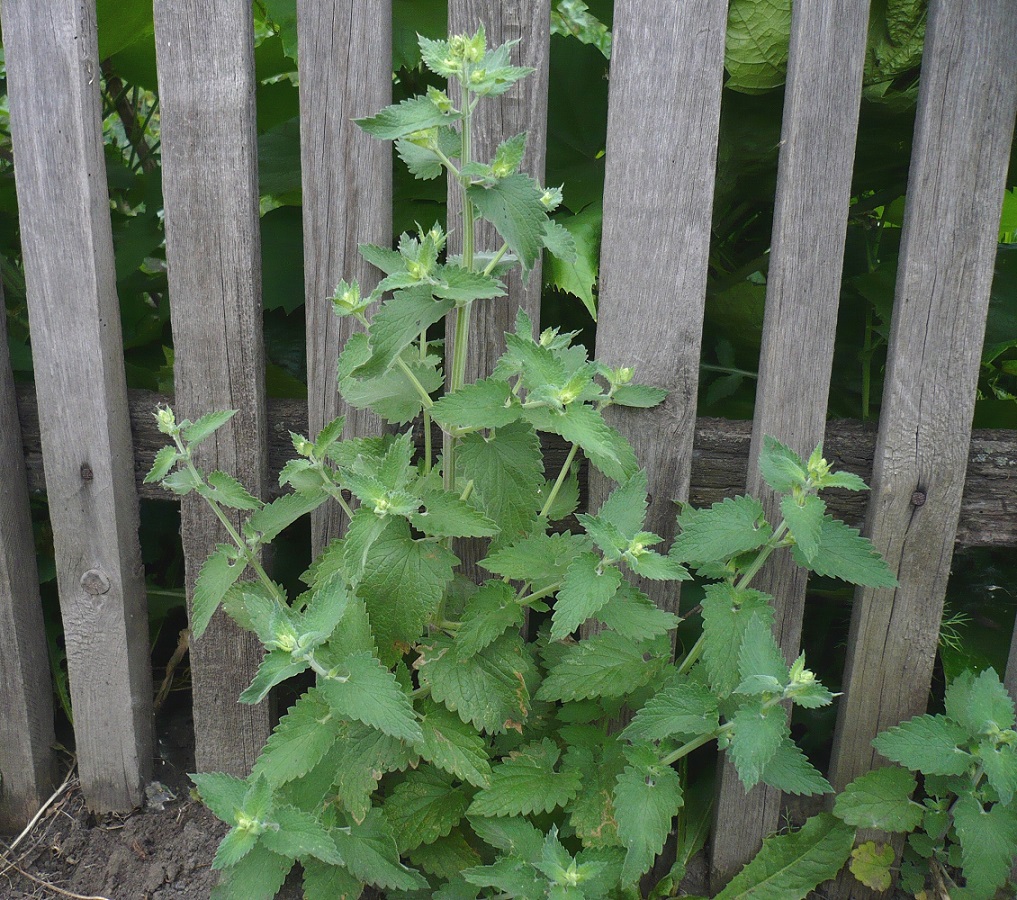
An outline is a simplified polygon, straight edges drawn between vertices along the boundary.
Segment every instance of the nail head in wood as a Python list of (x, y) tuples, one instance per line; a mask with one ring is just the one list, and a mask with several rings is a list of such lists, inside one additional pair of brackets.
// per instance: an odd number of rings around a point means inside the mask
[(80, 467), (80, 477), (85, 481), (89, 481), (93, 480), (94, 476), (93, 470), (91, 468), (87, 463), (83, 463)]
[(912, 495), (911, 500), (911, 504), (916, 507), (920, 507), (924, 505), (928, 496), (923, 490), (916, 490)]
[(108, 592), (111, 585), (107, 576), (101, 571), (97, 569), (90, 569), (81, 576), (80, 583), (83, 589), (88, 593), (94, 595), (104, 594)]

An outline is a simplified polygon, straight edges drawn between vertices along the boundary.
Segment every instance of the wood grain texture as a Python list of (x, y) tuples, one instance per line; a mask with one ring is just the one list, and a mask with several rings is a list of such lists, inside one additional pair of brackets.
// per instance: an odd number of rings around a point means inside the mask
[[(7, 341), (6, 316), (0, 314), (0, 633), (3, 637), (3, 651), (0, 655), (0, 771), (0, 831), (17, 832), (27, 823), (54, 787), (55, 764), (52, 689), (39, 587), (20, 428)], [(3, 293), (0, 289), (0, 309), (3, 309)]]
[[(546, 158), (548, 71), (550, 39), (550, 0), (449, 0), (449, 34), (474, 33), (484, 24), (489, 47), (496, 47), (507, 41), (520, 40), (512, 52), (512, 64), (531, 67), (536, 70), (503, 95), (482, 100), (475, 115), (472, 134), (474, 158), (484, 162), (491, 161), (500, 142), (523, 131), (528, 133), (527, 147), (520, 170), (543, 184)], [(508, 297), (473, 303), (466, 375), (467, 382), (488, 376), (505, 348), (504, 332), (514, 330), (516, 310), (522, 305), (536, 326), (540, 320), (541, 264), (539, 260), (524, 281), (517, 269), (507, 277)], [(447, 225), (450, 253), (462, 252), (461, 200), (458, 184), (450, 188)], [(476, 231), (477, 251), (497, 251), (502, 243), (493, 226), (481, 220)], [(454, 317), (452, 313), (447, 322), (446, 371), (450, 371), (454, 340)]]
[(830, 778), (838, 789), (879, 761), (869, 741), (880, 731), (925, 710), (963, 489), (976, 382), (995, 253), (996, 230), (1017, 100), (1017, 0), (988, 0), (974, 5), (935, 1), (931, 2), (886, 378), (866, 531), (898, 576), (897, 590), (859, 590), (856, 595), (845, 681), (846, 695), (840, 702)]
[(125, 810), (139, 803), (152, 756), (151, 689), (146, 600), (138, 534), (138, 517), (102, 135), (94, 1), (58, 0), (42, 5), (24, 0), (3, 3), (3, 21), (21, 233), (47, 489), (54, 538), (58, 586), (64, 627), (80, 779), (86, 802), (95, 810)]
[[(773, 436), (807, 458), (824, 434), (835, 337), (868, 22), (869, 0), (835, 0), (825, 3), (794, 4), (766, 302), (746, 491), (761, 499), (770, 522), (780, 522), (779, 496), (767, 487), (756, 465), (765, 435)], [(764, 836), (778, 830), (782, 793), (762, 784), (747, 794), (726, 756), (720, 767), (711, 856), (711, 888), (719, 890), (757, 853)], [(784, 549), (775, 554), (753, 580), (753, 587), (775, 596), (776, 638), (790, 662), (799, 654), (807, 575)]]
[[(718, 134), (727, 5), (726, 0), (688, 0), (662, 14), (655, 4), (621, 0), (615, 4), (608, 120), (597, 356), (605, 364), (634, 366), (636, 381), (668, 389), (669, 398), (650, 415), (641, 410), (609, 409), (607, 417), (632, 442), (641, 465), (649, 472), (651, 497), (647, 528), (669, 541), (675, 530), (675, 500), (687, 500), (691, 467)], [(672, 609), (678, 602), (674, 586), (659, 582), (646, 586), (657, 603)], [(612, 487), (600, 476), (591, 478), (592, 508), (597, 509)]]
[[(179, 418), (193, 419), (215, 410), (238, 409), (235, 419), (196, 449), (195, 460), (207, 473), (218, 468), (241, 480), (256, 497), (265, 492), (266, 462), (258, 188), (255, 134), (253, 27), (250, 5), (224, 0), (156, 0), (155, 11), (157, 57), (160, 94), (163, 177), (171, 317), (175, 350), (175, 410)], [(246, 775), (270, 732), (270, 704), (240, 705), (236, 697), (250, 682), (263, 654), (258, 638), (241, 630), (220, 611), (202, 639), (192, 643), (190, 655), (193, 682), (197, 768)], [(216, 544), (229, 538), (202, 499), (191, 494), (182, 503), (182, 530), (189, 601), (201, 566)]]
[[(392, 145), (363, 134), (352, 119), (372, 115), (391, 102), (391, 3), (386, 0), (300, 0), (298, 7), (301, 143), (309, 427), (313, 435), (338, 415), (346, 415), (346, 437), (380, 433), (383, 424), (370, 410), (358, 410), (343, 402), (337, 391), (336, 370), (339, 351), (357, 325), (351, 318), (336, 318), (328, 301), (340, 279), (358, 280), (365, 294), (374, 289), (381, 274), (359, 256), (357, 245), (364, 242), (389, 247), (392, 239)], [(312, 549), (315, 554), (340, 533), (344, 517), (337, 504), (327, 504), (312, 516)]]

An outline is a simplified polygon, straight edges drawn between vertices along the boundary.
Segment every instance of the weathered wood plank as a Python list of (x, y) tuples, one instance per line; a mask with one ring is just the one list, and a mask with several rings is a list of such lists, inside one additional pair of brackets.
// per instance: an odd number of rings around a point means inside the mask
[[(836, 0), (823, 4), (794, 4), (766, 304), (746, 490), (761, 499), (770, 521), (780, 521), (779, 497), (765, 485), (756, 465), (765, 435), (774, 436), (806, 458), (824, 434), (835, 337), (868, 22), (869, 0)], [(711, 887), (719, 890), (758, 851), (764, 836), (778, 830), (782, 794), (761, 784), (747, 795), (732, 764), (727, 760), (720, 766), (714, 835), (711, 845)], [(799, 652), (807, 576), (784, 549), (773, 556), (754, 579), (753, 587), (775, 596), (776, 637), (790, 662)]]
[[(154, 7), (160, 96), (164, 203), (175, 363), (176, 413), (191, 420), (214, 410), (238, 409), (235, 419), (196, 449), (195, 458), (205, 471), (222, 470), (240, 479), (256, 497), (265, 491), (266, 463), (258, 189), (255, 133), (253, 27), (250, 5), (226, 0), (157, 0)], [(263, 654), (258, 638), (240, 629), (220, 611), (204, 637), (191, 645), (197, 768), (246, 775), (270, 732), (270, 704), (238, 705), (237, 695), (250, 683)], [(188, 600), (201, 566), (216, 544), (229, 538), (200, 498), (192, 494), (181, 504)]]
[[(650, 415), (615, 407), (608, 410), (608, 419), (628, 437), (650, 479), (648, 529), (669, 540), (675, 530), (675, 500), (687, 500), (690, 478), (718, 134), (727, 5), (726, 0), (690, 0), (661, 13), (655, 4), (621, 0), (615, 4), (608, 121), (597, 357), (606, 364), (634, 366), (637, 380), (668, 389), (668, 399)], [(672, 608), (678, 601), (673, 585), (648, 585), (656, 602)], [(592, 506), (597, 508), (611, 488), (605, 478), (591, 477)]]
[[(20, 428), (7, 341), (6, 317), (0, 314), (0, 628), (4, 649), (0, 656), (0, 736), (0, 831), (17, 831), (25, 825), (52, 790), (55, 770), (52, 688), (43, 621)], [(3, 295), (0, 287), (0, 310)]]
[[(339, 351), (357, 325), (351, 318), (336, 318), (327, 300), (340, 280), (358, 280), (364, 292), (372, 291), (381, 274), (360, 258), (357, 248), (360, 243), (391, 245), (392, 145), (363, 134), (352, 119), (373, 114), (391, 102), (391, 4), (385, 0), (305, 0), (298, 5), (301, 141), (309, 426), (313, 435), (338, 415), (345, 415), (347, 437), (381, 432), (381, 421), (369, 410), (357, 410), (344, 403), (337, 393), (336, 370)], [(344, 518), (337, 504), (327, 504), (312, 517), (312, 543), (315, 554), (340, 533)]]
[[(513, 39), (521, 42), (513, 48), (513, 64), (535, 68), (535, 72), (501, 96), (486, 99), (478, 107), (474, 122), (473, 154), (476, 159), (487, 162), (492, 158), (500, 142), (523, 131), (528, 133), (527, 148), (520, 170), (543, 184), (546, 155), (548, 71), (550, 38), (550, 0), (449, 0), (449, 30), (451, 34), (474, 33), (482, 23), (491, 48)], [(504, 332), (514, 330), (515, 312), (521, 305), (536, 325), (540, 319), (541, 265), (539, 260), (524, 282), (517, 269), (506, 279), (509, 297), (475, 303), (472, 310), (466, 376), (467, 382), (488, 376), (505, 348)], [(448, 227), (452, 252), (461, 253), (461, 203), (458, 185), (453, 185), (449, 198)], [(502, 243), (492, 225), (481, 221), (477, 228), (477, 251), (497, 251)], [(454, 314), (447, 325), (447, 356), (449, 371), (454, 345)]]
[(866, 531), (900, 579), (897, 590), (859, 590), (856, 595), (845, 681), (846, 696), (841, 700), (830, 777), (837, 789), (878, 762), (870, 741), (878, 732), (925, 710), (962, 493), (977, 375), (995, 251), (996, 228), (1017, 101), (1017, 43), (1013, 39), (1017, 0), (988, 0), (974, 5), (931, 2), (885, 387)]
[(138, 520), (107, 187), (103, 152), (94, 2), (55, 0), (42, 6), (25, 0), (11, 0), (2, 7), (23, 254), (51, 521), (53, 525), (58, 584), (65, 635), (81, 787), (89, 806), (97, 810), (121, 810), (137, 804), (152, 761), (151, 686), (145, 592), (138, 534)]

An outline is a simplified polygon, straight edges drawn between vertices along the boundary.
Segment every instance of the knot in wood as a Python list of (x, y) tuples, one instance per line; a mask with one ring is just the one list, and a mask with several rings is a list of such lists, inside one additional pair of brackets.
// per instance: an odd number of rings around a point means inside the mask
[(109, 578), (99, 569), (90, 569), (81, 576), (80, 583), (82, 588), (88, 593), (92, 595), (98, 595), (107, 593), (111, 585)]
[(93, 470), (86, 462), (80, 465), (80, 477), (85, 481), (89, 481), (93, 480), (94, 476)]
[(911, 504), (916, 507), (920, 507), (924, 505), (928, 496), (923, 490), (916, 490), (912, 495), (911, 500)]

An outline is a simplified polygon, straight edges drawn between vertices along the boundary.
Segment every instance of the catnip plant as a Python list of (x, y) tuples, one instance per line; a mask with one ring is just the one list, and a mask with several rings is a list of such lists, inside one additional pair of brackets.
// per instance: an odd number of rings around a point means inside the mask
[[(789, 666), (773, 638), (773, 599), (750, 585), (771, 553), (787, 552), (812, 572), (879, 587), (896, 583), (884, 562), (858, 532), (829, 516), (819, 493), (827, 488), (865, 489), (857, 476), (832, 470), (818, 447), (808, 460), (767, 438), (759, 462), (768, 485), (781, 494), (781, 521), (771, 526), (758, 500), (744, 496), (678, 514), (679, 535), (669, 548), (644, 526), (648, 483), (628, 442), (603, 416), (612, 405), (651, 409), (666, 392), (635, 382), (633, 370), (599, 364), (566, 332), (535, 329), (522, 310), (490, 377), (465, 381), (471, 309), (476, 302), (505, 302), (504, 275), (516, 267), (528, 273), (544, 250), (568, 261), (575, 252), (568, 232), (549, 217), (563, 196), (519, 172), (526, 135), (504, 140), (490, 161), (473, 159), (471, 129), (476, 107), (531, 73), (510, 61), (511, 44), (488, 48), (483, 27), (475, 34), (420, 42), (424, 65), (450, 83), (358, 121), (365, 132), (389, 141), (417, 179), (449, 178), (461, 188), (462, 254), (449, 256), (441, 226), (402, 235), (395, 250), (366, 244), (360, 253), (384, 275), (373, 292), (343, 280), (331, 300), (336, 313), (361, 323), (339, 357), (339, 389), (350, 406), (372, 409), (399, 432), (344, 440), (342, 417), (312, 437), (293, 434), (294, 456), (279, 477), (290, 493), (264, 504), (224, 472), (203, 473), (194, 465), (194, 449), (231, 418), (228, 411), (180, 422), (167, 407), (156, 413), (160, 430), (170, 438), (147, 477), (180, 495), (196, 492), (210, 505), (229, 538), (206, 561), (196, 581), (190, 625), (198, 641), (218, 607), (263, 641), (266, 656), (240, 702), (259, 703), (275, 685), (299, 675), (314, 681), (281, 719), (247, 779), (210, 773), (192, 775), (200, 798), (230, 827), (212, 863), (223, 875), (214, 897), (244, 900), (273, 897), (298, 861), (307, 898), (357, 897), (369, 885), (392, 897), (638, 898), (672, 830), (693, 836), (655, 891), (665, 897), (681, 878), (683, 862), (703, 843), (702, 829), (691, 827), (680, 761), (713, 741), (732, 759), (747, 789), (762, 781), (784, 791), (814, 795), (830, 788), (789, 736), (788, 709), (828, 705), (833, 697), (799, 658)], [(339, 503), (350, 523), (303, 574), (306, 591), (292, 599), (261, 564), (261, 551), (285, 528), (324, 503)], [(675, 660), (672, 649), (681, 618), (654, 605), (640, 587), (647, 580), (680, 583), (694, 570), (706, 582), (699, 638)], [(578, 513), (578, 468), (581, 458), (617, 485), (598, 511)], [(463, 537), (482, 541), (481, 579), (464, 578), (455, 548)], [(447, 316), (454, 322), (454, 356), (446, 374), (429, 330)], [(569, 448), (560, 469), (546, 472), (540, 435), (558, 435)], [(493, 224), (501, 246), (480, 249), (474, 238), (478, 218)], [(601, 627), (593, 636), (576, 637), (591, 620)], [(422, 447), (413, 440), (416, 421), (423, 424)], [(520, 633), (529, 614), (530, 641)]]

